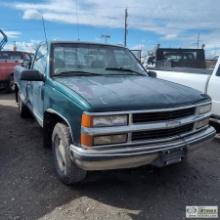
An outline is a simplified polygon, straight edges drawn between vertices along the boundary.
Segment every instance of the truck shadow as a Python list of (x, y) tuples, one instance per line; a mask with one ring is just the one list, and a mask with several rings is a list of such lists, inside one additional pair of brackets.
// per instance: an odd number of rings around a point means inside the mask
[(15, 94), (13, 93), (9, 93), (4, 90), (0, 90), (0, 99), (1, 101), (5, 100), (9, 101), (10, 100), (14, 100), (15, 98)]
[[(202, 203), (208, 205), (213, 204), (213, 196), (220, 195), (220, 189), (214, 183), (220, 176), (215, 169), (211, 170), (207, 168), (213, 160), (213, 167), (219, 167), (220, 162), (215, 160), (216, 156), (220, 158), (219, 142), (216, 140), (208, 150), (201, 149), (199, 154), (192, 154), (189, 159), (188, 163), (182, 164), (161, 169), (156, 169), (149, 166), (136, 169), (100, 172), (91, 172), (84, 184), (68, 187), (64, 185), (57, 179), (53, 169), (51, 150), (42, 148), (42, 130), (33, 119), (24, 120), (19, 117), (16, 108), (12, 100), (10, 106), (5, 104), (5, 100), (0, 97), (0, 180), (1, 184), (0, 191), (1, 198), (0, 211), (0, 219), (15, 219), (16, 217), (22, 219), (38, 219), (42, 217), (50, 219), (58, 219), (61, 214), (68, 219), (68, 215), (75, 213), (73, 219), (81, 219), (82, 215), (90, 219), (90, 217), (96, 215), (103, 219), (108, 215), (113, 219), (122, 219), (126, 218), (137, 219), (182, 219), (185, 215), (185, 206), (192, 204), (198, 205)], [(210, 160), (205, 159), (208, 154)], [(210, 186), (210, 178), (212, 182)]]

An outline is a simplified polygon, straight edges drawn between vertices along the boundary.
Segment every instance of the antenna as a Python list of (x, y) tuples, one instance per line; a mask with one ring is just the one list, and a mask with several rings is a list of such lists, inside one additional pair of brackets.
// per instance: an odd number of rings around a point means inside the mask
[(41, 15), (42, 19), (43, 28), (45, 40), (47, 45), (47, 43), (48, 43), (46, 31), (44, 18), (43, 15)]

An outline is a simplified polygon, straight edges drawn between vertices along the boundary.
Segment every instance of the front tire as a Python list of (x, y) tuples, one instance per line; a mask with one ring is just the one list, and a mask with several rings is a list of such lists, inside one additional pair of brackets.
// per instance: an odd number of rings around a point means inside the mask
[(63, 183), (67, 185), (72, 185), (70, 184), (78, 183), (84, 180), (86, 176), (87, 172), (83, 170), (76, 166), (72, 160), (70, 154), (70, 150), (71, 138), (70, 131), (67, 125), (63, 123), (57, 123), (54, 128), (52, 135), (52, 143), (53, 155), (55, 166), (56, 172), (58, 176)]

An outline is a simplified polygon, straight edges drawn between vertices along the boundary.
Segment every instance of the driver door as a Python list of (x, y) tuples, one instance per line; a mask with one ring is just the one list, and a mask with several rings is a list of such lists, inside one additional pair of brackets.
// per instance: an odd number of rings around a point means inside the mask
[[(44, 82), (40, 81), (35, 81), (33, 82), (32, 83), (32, 100), (33, 112), (35, 116), (39, 123), (42, 123), (43, 119), (44, 105)], [(42, 74), (45, 76), (46, 76), (47, 64), (47, 46), (46, 44), (42, 44), (39, 48), (36, 55), (34, 59), (32, 68), (35, 70), (37, 70)]]

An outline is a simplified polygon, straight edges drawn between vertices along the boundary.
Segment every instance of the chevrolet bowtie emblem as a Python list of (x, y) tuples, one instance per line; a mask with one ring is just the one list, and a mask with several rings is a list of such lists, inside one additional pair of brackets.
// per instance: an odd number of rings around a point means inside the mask
[(173, 121), (171, 121), (167, 122), (166, 127), (169, 128), (173, 128), (177, 127), (181, 125), (181, 121), (175, 120)]

